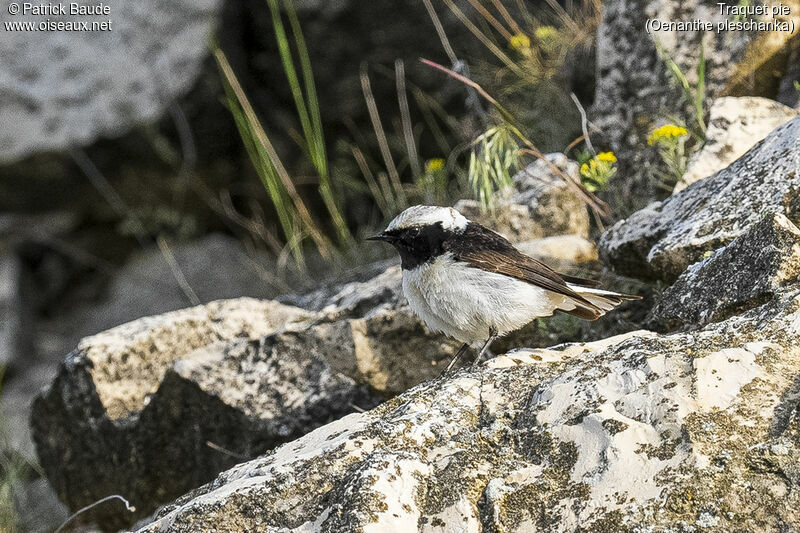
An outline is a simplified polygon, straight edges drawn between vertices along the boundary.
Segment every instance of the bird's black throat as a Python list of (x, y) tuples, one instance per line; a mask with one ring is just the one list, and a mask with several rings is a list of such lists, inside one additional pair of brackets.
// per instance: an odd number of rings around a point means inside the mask
[(434, 259), (445, 252), (444, 242), (454, 235), (454, 231), (445, 229), (441, 223), (420, 226), (415, 226), (384, 232), (387, 242), (391, 243), (397, 250), (401, 258), (401, 265), (403, 270), (412, 270), (418, 266)]

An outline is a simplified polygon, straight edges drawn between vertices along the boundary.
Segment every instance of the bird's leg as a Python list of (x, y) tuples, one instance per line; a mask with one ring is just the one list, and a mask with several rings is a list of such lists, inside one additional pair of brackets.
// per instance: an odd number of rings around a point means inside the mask
[(467, 343), (464, 343), (457, 352), (440, 376), (447, 374), (451, 370), (454, 365), (460, 358), (469, 346)]
[(491, 344), (498, 336), (497, 332), (494, 328), (490, 328), (489, 337), (483, 345), (473, 363), (473, 366), (477, 365), (482, 358), (485, 353), (489, 348)]

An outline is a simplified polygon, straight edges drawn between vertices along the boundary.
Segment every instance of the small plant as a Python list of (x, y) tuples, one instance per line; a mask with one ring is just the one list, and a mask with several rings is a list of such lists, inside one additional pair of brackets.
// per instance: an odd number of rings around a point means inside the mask
[(501, 104), (474, 81), (441, 65), (426, 59), (420, 59), (423, 63), (443, 72), (472, 88), (492, 106), (502, 119), (502, 125), (489, 128), (473, 142), (473, 150), (470, 157), (469, 176), (476, 196), (484, 208), (491, 207), (493, 192), (511, 184), (510, 169), (518, 165), (518, 160), (522, 155), (531, 156), (542, 161), (574, 191), (599, 219), (610, 219), (610, 210), (608, 205), (585, 188), (579, 179), (564, 172), (546, 158), (543, 154), (520, 129), (518, 121)]
[(685, 127), (672, 124), (667, 124), (652, 131), (648, 139), (648, 145), (657, 147), (661, 158), (667, 170), (656, 172), (658, 179), (659, 186), (665, 190), (672, 191), (675, 185), (683, 176), (686, 170), (688, 159), (685, 144), (689, 134)]
[(581, 181), (585, 188), (593, 193), (605, 189), (609, 181), (617, 171), (616, 165), (617, 159), (613, 152), (604, 152), (598, 153), (596, 157), (591, 157), (589, 152), (579, 155)]
[(520, 148), (512, 128), (507, 125), (503, 125), (490, 127), (474, 141), (469, 163), (469, 178), (476, 198), (484, 209), (492, 209), (494, 192), (502, 189), (512, 184), (511, 171), (516, 167), (520, 154)]
[(676, 83), (680, 86), (684, 97), (693, 106), (694, 120), (699, 128), (698, 137), (705, 139), (706, 132), (705, 117), (705, 98), (706, 96), (705, 83), (706, 59), (705, 58), (704, 47), (701, 42), (700, 54), (696, 71), (697, 82), (694, 85), (689, 82), (686, 76), (672, 58), (666, 49), (659, 41), (654, 39), (654, 42), (659, 55)]
[(800, 92), (800, 81), (796, 80), (793, 83), (794, 87), (796, 91)]
[(531, 48), (531, 42), (530, 38), (526, 35), (522, 33), (518, 33), (511, 36), (509, 40), (509, 47), (513, 50), (519, 53), (524, 56), (528, 57), (532, 53)]
[(419, 191), (427, 204), (436, 205), (444, 205), (447, 201), (447, 192), (448, 178), (445, 159), (440, 158), (436, 158), (426, 161), (424, 172), (417, 180), (417, 186)]

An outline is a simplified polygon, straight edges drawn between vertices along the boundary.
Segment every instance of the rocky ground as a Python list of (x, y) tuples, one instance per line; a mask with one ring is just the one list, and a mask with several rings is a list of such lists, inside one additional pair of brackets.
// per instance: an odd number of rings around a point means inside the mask
[[(795, 225), (793, 174), (800, 169), (800, 119), (795, 119), (748, 153), (736, 166), (750, 172), (722, 171), (611, 229), (602, 243), (607, 256), (621, 237), (644, 258), (650, 249), (680, 250), (666, 274), (680, 273), (652, 312), (650, 321), (674, 333), (661, 334), (639, 331), (593, 343), (575, 344), (556, 349), (516, 351), (445, 379), (428, 381), (365, 414), (352, 414), (258, 459), (237, 466), (164, 508), (141, 531), (189, 531), (217, 529), (261, 531), (489, 531), (752, 530), (789, 531), (799, 527), (797, 486), (800, 481), (800, 376), (798, 338), (800, 331), (800, 231)], [(667, 206), (708, 192), (718, 187), (735, 196), (685, 211), (709, 235), (724, 229), (725, 233), (701, 247), (694, 233), (662, 231), (653, 228), (682, 223)], [(772, 196), (761, 195), (757, 209), (747, 200), (758, 187), (781, 181), (787, 185)], [(656, 236), (646, 241), (627, 232), (648, 231)], [(631, 269), (628, 257), (616, 263)], [(737, 179), (746, 180), (749, 187), (737, 186)]]
[[(104, 531), (497, 531), (800, 531), (797, 488), (800, 483), (800, 95), (800, 41), (781, 34), (660, 34), (661, 55), (642, 28), (647, 17), (717, 19), (712, 8), (698, 1), (607, 0), (595, 44), (565, 68), (587, 82), (575, 89), (586, 106), (595, 142), (618, 154), (618, 172), (603, 195), (621, 221), (604, 229), (542, 160), (528, 166), (495, 199), (495, 212), (487, 215), (471, 199), (458, 202), (457, 209), (505, 235), (525, 252), (566, 272), (600, 279), (608, 287), (644, 296), (592, 324), (564, 315), (541, 320), (495, 343), (489, 363), (439, 377), (458, 344), (426, 330), (402, 298), (398, 261), (368, 261), (355, 271), (322, 279), (310, 293), (250, 246), (235, 222), (209, 224), (211, 205), (184, 197), (188, 170), (198, 182), (231, 185), (244, 198), (260, 189), (220, 95), (219, 78), (204, 43), (215, 31), (270, 129), (286, 123), (287, 91), (263, 82), (280, 69), (262, 0), (206, 1), (164, 14), (160, 22), (142, 15), (148, 8), (111, 3), (121, 31), (62, 42), (55, 33), (43, 41), (31, 34), (0, 44), (10, 62), (0, 67), (0, 81), (14, 90), (0, 105), (9, 128), (0, 138), (0, 360), (3, 369), (1, 450), (38, 458), (14, 496), (27, 528), (50, 531), (78, 509), (111, 494), (123, 494), (137, 509), (128, 513), (118, 500), (102, 503), (72, 523)], [(441, 43), (421, 2), (397, 10), (393, 2), (297, 2), (313, 54), (326, 128), (333, 135), (345, 115), (367, 128), (355, 49), (372, 65), (405, 58), (411, 79), (461, 110), (464, 89), (419, 65), (416, 57), (441, 55)], [(707, 129), (673, 195), (656, 191), (657, 150), (646, 146), (651, 129), (675, 117), (696, 130), (692, 105), (674, 82), (664, 52), (696, 86), (703, 43)], [(129, 222), (95, 192), (85, 169), (76, 164), (83, 149), (138, 214), (170, 238), (169, 254), (122, 231)], [(185, 207), (180, 213), (147, 210), (161, 185), (181, 182), (175, 190), (159, 191)], [(447, 35), (460, 46), (472, 39), (456, 17), (441, 14)], [(551, 119), (577, 128), (577, 112), (568, 101)], [(396, 84), (375, 82), (376, 98), (396, 105)], [(577, 179), (579, 164), (556, 152), (548, 160)], [(84, 61), (97, 48), (122, 61)], [(366, 210), (353, 214), (359, 226), (374, 222)], [(797, 25), (799, 0), (787, 0)], [(407, 28), (426, 28), (409, 41)], [(2, 454), (0, 483), (9, 470)], [(572, 137), (552, 141), (560, 150)]]
[[(611, 227), (600, 241), (600, 253), (613, 267), (632, 276), (661, 279), (670, 284), (641, 323), (652, 329), (631, 331), (596, 341), (514, 350), (481, 365), (438, 378), (441, 366), (457, 346), (425, 331), (399, 296), (399, 270), (393, 264), (376, 265), (366, 278), (279, 302), (231, 299), (137, 321), (82, 341), (49, 389), (36, 401), (32, 421), (39, 457), (55, 489), (73, 509), (113, 492), (124, 494), (138, 506), (134, 514), (108, 503), (91, 516), (109, 529), (140, 520), (134, 529), (145, 532), (240, 531), (672, 531), (793, 530), (800, 527), (798, 484), (800, 480), (800, 231), (797, 227), (800, 161), (800, 117), (774, 130), (735, 163)], [(529, 209), (520, 190), (511, 198), (515, 210)], [(513, 219), (499, 231), (517, 232)]]

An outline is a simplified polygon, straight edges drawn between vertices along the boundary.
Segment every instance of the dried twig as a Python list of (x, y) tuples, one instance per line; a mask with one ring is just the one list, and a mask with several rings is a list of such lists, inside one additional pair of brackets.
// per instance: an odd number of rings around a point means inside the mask
[(415, 177), (421, 175), (422, 171), (413, 132), (413, 128), (405, 85), (405, 72), (404, 63), (401, 59), (395, 60), (396, 86), (401, 116), (402, 129), (412, 171)]
[(393, 186), (399, 204), (403, 206), (407, 204), (406, 198), (400, 180), (398, 171), (393, 159), (385, 132), (381, 123), (376, 101), (372, 92), (369, 76), (367, 72), (366, 65), (362, 65), (360, 77), (361, 77), (362, 91), (367, 105), (370, 118), (388, 174)]

